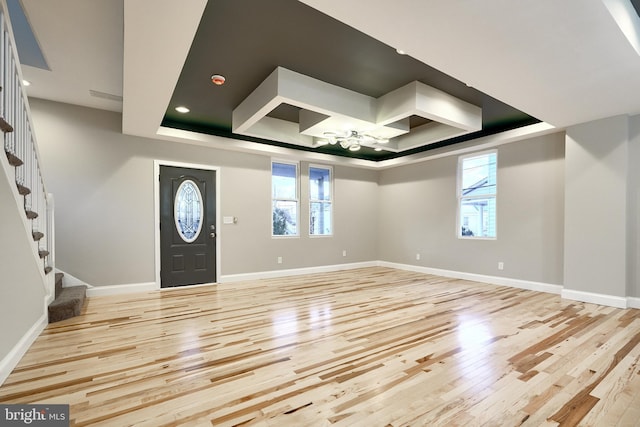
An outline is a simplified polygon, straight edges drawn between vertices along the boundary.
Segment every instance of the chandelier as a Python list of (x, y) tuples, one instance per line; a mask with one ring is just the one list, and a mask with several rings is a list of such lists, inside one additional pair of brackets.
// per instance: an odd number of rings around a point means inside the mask
[[(324, 138), (316, 140), (318, 145), (328, 145), (326, 144), (334, 145), (339, 144), (343, 149), (347, 149), (351, 151), (356, 151), (360, 150), (362, 145), (375, 146), (378, 144), (385, 144), (389, 142), (389, 138), (384, 138), (358, 132), (354, 130), (339, 132), (323, 132)], [(381, 147), (375, 147), (376, 151), (380, 151)]]

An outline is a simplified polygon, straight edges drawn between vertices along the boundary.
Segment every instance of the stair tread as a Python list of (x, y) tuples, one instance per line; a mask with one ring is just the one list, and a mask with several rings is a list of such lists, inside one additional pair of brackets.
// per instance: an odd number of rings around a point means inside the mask
[(10, 125), (4, 118), (0, 117), (0, 130), (1, 130), (6, 133), (13, 132), (14, 130), (13, 126)]
[(28, 219), (34, 219), (38, 217), (38, 214), (35, 212), (30, 210), (26, 210), (26, 215)]
[(86, 296), (86, 286), (80, 285), (82, 286), (63, 287), (61, 292), (59, 296), (55, 298), (53, 302), (48, 306), (50, 307), (65, 304), (69, 301), (81, 298), (83, 301)]
[(27, 195), (31, 193), (31, 190), (27, 187), (20, 184), (16, 184), (18, 189), (19, 194), (23, 196)]
[(40, 258), (43, 258), (49, 255), (49, 251), (45, 250), (40, 250), (38, 251)]
[(60, 293), (48, 307), (49, 322), (51, 323), (77, 316), (80, 314), (86, 298), (86, 286), (76, 286), (70, 287), (62, 288)]
[(23, 165), (23, 161), (18, 157), (16, 155), (9, 152), (5, 151), (6, 154), (10, 165), (17, 167)]
[(44, 233), (37, 231), (33, 231), (35, 232), (32, 232), (33, 239), (34, 241), (38, 241), (42, 239), (44, 237)]

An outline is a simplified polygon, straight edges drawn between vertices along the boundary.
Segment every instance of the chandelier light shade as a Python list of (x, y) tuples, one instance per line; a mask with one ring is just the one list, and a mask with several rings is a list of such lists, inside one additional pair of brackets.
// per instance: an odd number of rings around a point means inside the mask
[(326, 139), (322, 140), (318, 140), (318, 145), (324, 145), (328, 144), (333, 145), (339, 144), (343, 149), (347, 149), (351, 151), (356, 151), (360, 150), (362, 145), (371, 145), (384, 144), (390, 141), (386, 138), (376, 137), (372, 135), (361, 133), (354, 130), (349, 131), (341, 132), (324, 132), (324, 136)]

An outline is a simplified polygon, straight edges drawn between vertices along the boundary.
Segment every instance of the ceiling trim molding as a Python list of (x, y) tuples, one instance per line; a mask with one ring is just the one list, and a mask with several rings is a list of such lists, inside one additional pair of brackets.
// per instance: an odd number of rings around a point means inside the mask
[[(286, 159), (325, 163), (366, 169), (383, 170), (455, 155), (459, 155), (491, 148), (536, 137), (564, 131), (564, 129), (555, 127), (547, 123), (541, 122), (534, 124), (478, 138), (465, 142), (392, 159), (381, 161), (366, 160), (339, 156), (278, 146), (267, 145), (263, 143), (234, 139), (222, 136), (217, 136), (168, 127), (160, 127), (157, 134), (158, 138), (163, 140), (184, 143), (217, 149), (269, 156), (275, 156)], [(234, 144), (228, 143), (232, 139)]]

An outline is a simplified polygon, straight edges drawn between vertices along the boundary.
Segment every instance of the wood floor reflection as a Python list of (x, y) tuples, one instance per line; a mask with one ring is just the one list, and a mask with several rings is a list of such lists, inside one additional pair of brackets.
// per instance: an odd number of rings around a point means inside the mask
[(48, 326), (0, 389), (0, 403), (69, 403), (72, 425), (145, 426), (195, 425), (332, 426), (571, 426), (639, 426), (640, 420), (640, 310), (624, 310), (565, 300), (555, 295), (377, 267), (348, 271), (118, 296), (89, 298), (82, 316)]

